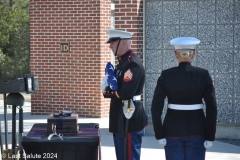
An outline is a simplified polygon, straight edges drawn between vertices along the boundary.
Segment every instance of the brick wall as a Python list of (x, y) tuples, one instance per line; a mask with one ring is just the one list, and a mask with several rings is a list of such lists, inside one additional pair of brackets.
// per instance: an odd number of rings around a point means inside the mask
[[(103, 98), (100, 90), (100, 83), (104, 75), (104, 68), (107, 61), (110, 61), (110, 51), (106, 43), (107, 37), (105, 30), (111, 26), (110, 17), (110, 7), (111, 1), (101, 0), (72, 0), (68, 1), (62, 0), (30, 0), (30, 38), (31, 44), (30, 48), (31, 52), (31, 73), (38, 77), (40, 90), (32, 95), (31, 101), (32, 105), (31, 110), (32, 114), (45, 114), (56, 113), (62, 110), (74, 110), (78, 112), (79, 116), (90, 117), (105, 117), (108, 115), (109, 101)], [(70, 53), (60, 53), (60, 42), (70, 42)]]
[(143, 50), (143, 4), (142, 0), (115, 0), (115, 29), (123, 29), (127, 31), (134, 32), (134, 34), (132, 38), (132, 48), (136, 54), (137, 53), (140, 56), (142, 56)]

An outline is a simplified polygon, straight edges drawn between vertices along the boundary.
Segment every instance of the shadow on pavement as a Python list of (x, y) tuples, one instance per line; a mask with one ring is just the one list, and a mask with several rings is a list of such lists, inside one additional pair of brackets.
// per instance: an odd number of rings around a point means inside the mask
[[(100, 128), (101, 140), (101, 146), (104, 147), (110, 147), (110, 148), (114, 147), (112, 133), (109, 133), (108, 126), (108, 119), (102, 118), (89, 118), (79, 117), (78, 123), (90, 123), (94, 122), (95, 123), (99, 123)], [(23, 112), (24, 126), (24, 135), (26, 135), (34, 123), (47, 123), (47, 119), (48, 115), (31, 115), (30, 106), (29, 107), (23, 108), (24, 114)], [(207, 152), (217, 154), (228, 153), (233, 154), (240, 157), (240, 146), (232, 145), (228, 143), (224, 143), (216, 140), (213, 144), (213, 148), (207, 149)], [(158, 141), (156, 140), (154, 136), (143, 136), (142, 141), (142, 149), (147, 151), (148, 150), (155, 150), (157, 151), (162, 150), (163, 152), (163, 147), (159, 145)], [(11, 121), (12, 119), (11, 108), (8, 108), (8, 112), (7, 116), (8, 122), (8, 138), (12, 137), (11, 136)], [(3, 109), (1, 106), (0, 111), (0, 119), (3, 125), (4, 117)], [(18, 120), (19, 114), (17, 112), (16, 116), (17, 122)], [(2, 138), (4, 138), (4, 133), (2, 133)], [(2, 124), (2, 128), (4, 127)], [(4, 139), (2, 139), (3, 141), (4, 143)], [(3, 129), (2, 132), (4, 131)]]

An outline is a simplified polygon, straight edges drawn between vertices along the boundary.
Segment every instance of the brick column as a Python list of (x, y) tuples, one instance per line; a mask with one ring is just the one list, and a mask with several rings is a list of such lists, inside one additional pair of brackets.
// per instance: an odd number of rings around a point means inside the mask
[(134, 34), (132, 38), (132, 48), (134, 52), (141, 56), (142, 56), (143, 50), (143, 4), (142, 0), (115, 0), (115, 29), (122, 29), (127, 31), (134, 32)]
[[(108, 115), (109, 101), (103, 98), (100, 90), (100, 84), (104, 74), (105, 63), (111, 59), (109, 47), (105, 43), (108, 37), (105, 30), (111, 26), (110, 17), (110, 9), (111, 1), (101, 0), (72, 0), (68, 1), (62, 0), (44, 0), (38, 1), (34, 0), (30, 0), (30, 39), (31, 61), (30, 65), (32, 74), (38, 77), (40, 90), (31, 96), (31, 110), (32, 114), (44, 114), (57, 113), (63, 110), (73, 110), (78, 112), (79, 116), (88, 117), (105, 117)], [(68, 42), (70, 47), (69, 53), (60, 53), (60, 42)]]

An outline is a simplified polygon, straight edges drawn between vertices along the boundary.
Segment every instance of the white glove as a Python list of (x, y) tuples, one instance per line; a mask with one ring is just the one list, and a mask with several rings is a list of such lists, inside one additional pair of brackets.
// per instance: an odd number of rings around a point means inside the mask
[(212, 147), (212, 143), (214, 142), (210, 141), (207, 141), (207, 139), (204, 143), (204, 146), (206, 149)]
[(158, 140), (159, 144), (163, 146), (164, 146), (168, 143), (167, 142), (165, 138)]
[(107, 81), (107, 77), (105, 76), (102, 80), (100, 87), (101, 87), (102, 93), (104, 93), (107, 86), (109, 86)]

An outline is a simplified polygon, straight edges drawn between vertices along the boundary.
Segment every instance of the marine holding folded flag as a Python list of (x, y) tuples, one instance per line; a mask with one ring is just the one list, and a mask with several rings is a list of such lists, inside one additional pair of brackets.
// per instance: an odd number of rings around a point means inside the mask
[[(158, 79), (153, 98), (151, 110), (154, 130), (156, 139), (158, 140), (161, 145), (165, 146), (165, 152), (166, 160), (204, 160), (206, 148), (212, 147), (212, 143), (215, 139), (216, 126), (217, 110), (214, 85), (208, 71), (201, 68), (192, 66), (191, 63), (195, 55), (196, 46), (201, 42), (197, 38), (191, 37), (180, 37), (171, 40), (169, 44), (174, 45), (175, 52), (175, 56), (179, 63), (177, 67), (170, 68), (163, 71)], [(164, 105), (164, 101), (167, 96), (168, 106), (166, 115), (162, 124), (161, 118)], [(203, 101), (204, 99), (206, 110), (206, 117), (203, 108)]]
[(142, 142), (143, 130), (147, 125), (147, 117), (141, 100), (141, 96), (143, 89), (145, 78), (145, 72), (144, 68), (140, 59), (131, 49), (131, 44), (130, 40), (133, 33), (125, 31), (109, 29), (107, 31), (109, 38), (107, 42), (111, 45), (109, 47), (113, 52), (118, 60), (118, 64), (115, 69), (113, 65), (109, 62), (107, 63), (106, 68), (106, 76), (102, 79), (101, 87), (103, 94), (105, 98), (111, 98), (110, 106), (109, 123), (109, 131), (113, 133), (113, 137), (115, 148), (117, 160), (140, 160), (141, 144)]

